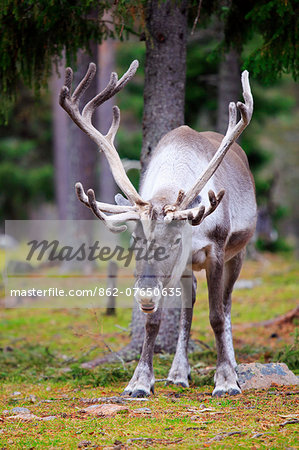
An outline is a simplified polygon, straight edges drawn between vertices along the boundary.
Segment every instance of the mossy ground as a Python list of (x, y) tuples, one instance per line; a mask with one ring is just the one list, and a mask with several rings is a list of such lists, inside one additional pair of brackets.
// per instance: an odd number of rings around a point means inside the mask
[[(1, 309), (0, 315), (0, 448), (15, 449), (74, 449), (79, 446), (89, 448), (178, 448), (195, 449), (207, 447), (215, 448), (232, 448), (269, 449), (298, 448), (295, 432), (298, 423), (283, 424), (291, 418), (298, 418), (298, 388), (274, 386), (267, 391), (250, 391), (236, 397), (212, 398), (212, 372), (205, 369), (215, 365), (215, 352), (213, 336), (208, 321), (205, 278), (200, 273), (192, 334), (192, 338), (204, 342), (202, 349), (190, 356), (193, 379), (190, 389), (171, 386), (165, 387), (163, 382), (156, 383), (155, 395), (143, 402), (129, 402), (128, 410), (109, 418), (95, 417), (80, 412), (86, 405), (82, 399), (119, 395), (133, 372), (136, 362), (97, 368), (93, 371), (83, 370), (79, 364), (107, 351), (107, 343), (112, 350), (118, 350), (130, 341), (129, 334), (125, 329), (129, 326), (131, 311), (126, 309), (117, 310), (117, 317), (107, 317), (102, 310), (66, 309)], [(246, 261), (240, 279), (261, 280), (251, 289), (235, 290), (233, 297), (233, 319), (236, 354), (239, 362), (282, 360), (298, 371), (298, 340), (295, 335), (296, 323), (279, 326), (259, 326), (259, 322), (273, 318), (293, 309), (298, 301), (298, 273), (299, 265), (293, 258), (265, 255), (259, 262)], [(8, 419), (11, 409), (16, 406), (25, 407), (38, 417), (57, 416), (54, 420), (25, 422), (21, 420)], [(156, 355), (154, 363), (156, 378), (165, 378), (171, 362), (170, 355)], [(151, 413), (141, 413), (134, 410), (143, 407), (149, 408)]]

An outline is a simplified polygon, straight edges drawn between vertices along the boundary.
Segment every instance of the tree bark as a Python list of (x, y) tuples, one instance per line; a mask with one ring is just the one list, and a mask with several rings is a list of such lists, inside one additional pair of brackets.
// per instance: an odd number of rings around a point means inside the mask
[[(74, 219), (88, 220), (93, 219), (90, 209), (78, 201), (74, 188), (76, 182), (80, 181), (86, 189), (91, 188), (97, 191), (96, 169), (98, 161), (98, 150), (96, 144), (68, 117), (67, 138), (67, 155), (69, 163), (69, 176), (68, 183), (70, 195), (70, 201), (68, 204), (68, 217)], [(90, 62), (97, 61), (97, 44), (91, 44), (92, 56), (80, 50), (77, 59), (77, 68), (74, 74), (74, 86), (77, 86), (84, 76)], [(81, 103), (81, 109), (97, 92), (97, 84), (95, 79), (83, 97)]]
[(220, 133), (225, 134), (228, 126), (229, 108), (229, 103), (238, 101), (240, 97), (240, 65), (239, 56), (236, 50), (232, 49), (227, 53), (226, 53), (220, 64), (219, 72), (218, 91), (218, 99), (217, 122), (217, 131)]
[(59, 104), (58, 99), (60, 90), (63, 84), (63, 79), (65, 60), (62, 60), (58, 69), (59, 73), (54, 72), (51, 80), (52, 102), (52, 113), (53, 141), (54, 159), (55, 193), (58, 212), (58, 218), (61, 220), (67, 220), (67, 212), (65, 206), (65, 201), (68, 197), (68, 168), (67, 145), (66, 131), (68, 124), (67, 116), (65, 112)]
[[(76, 182), (80, 181), (85, 188), (97, 189), (96, 176), (96, 168), (98, 157), (97, 147), (86, 134), (81, 131), (78, 127), (67, 115), (58, 103), (59, 93), (63, 84), (64, 70), (64, 64), (60, 66), (60, 77), (54, 75), (52, 80), (53, 94), (53, 119), (55, 179), (56, 197), (58, 208), (59, 219), (63, 220), (70, 219), (77, 220), (75, 219), (87, 220), (93, 218), (90, 210), (80, 203), (77, 198), (74, 187)], [(74, 71), (74, 78), (73, 85), (77, 86), (85, 74), (89, 63), (93, 60), (96, 61), (97, 57), (97, 48), (96, 44), (92, 44), (92, 57), (80, 50), (77, 59), (77, 70)], [(96, 94), (96, 81), (94, 80), (87, 92), (85, 98), (85, 102)]]
[(144, 172), (152, 151), (163, 135), (184, 123), (185, 84), (186, 66), (187, 11), (187, 1), (178, 1), (170, 0), (166, 1), (152, 0), (147, 3), (146, 16), (146, 51), (145, 74), (144, 101), (143, 128), (143, 141), (141, 158), (142, 172)]
[[(111, 72), (115, 71), (115, 42), (111, 39), (106, 39), (98, 48), (98, 54), (99, 84), (98, 92), (99, 91), (103, 90), (107, 85), (109, 83)], [(114, 203), (114, 197), (117, 191), (117, 188), (106, 157), (102, 151), (100, 154), (100, 168), (99, 189), (100, 191), (99, 200), (108, 203)], [(112, 122), (112, 108), (115, 103), (115, 98), (113, 97), (100, 106), (98, 113), (98, 128), (105, 134), (107, 133)]]
[[(78, 245), (78, 237), (88, 246), (92, 237), (86, 231), (83, 220), (90, 220), (94, 218), (90, 210), (78, 200), (75, 190), (75, 183), (80, 181), (86, 189), (91, 188), (97, 191), (96, 170), (98, 163), (98, 148), (91, 140), (68, 116), (58, 103), (59, 93), (64, 81), (65, 62), (64, 60), (59, 69), (60, 77), (54, 76), (52, 81), (53, 93), (53, 121), (55, 178), (56, 200), (58, 207), (58, 219), (63, 220), (69, 220), (67, 227), (63, 226), (60, 229), (60, 239)], [(77, 66), (74, 71), (73, 88), (82, 80), (91, 61), (97, 61), (97, 44), (91, 44), (91, 55), (79, 50), (77, 57)], [(66, 273), (82, 270), (82, 265), (74, 260), (63, 263), (60, 269)], [(96, 94), (97, 86), (96, 80), (94, 80), (81, 101), (81, 107)], [(87, 260), (83, 267), (86, 274), (91, 273), (94, 263)]]

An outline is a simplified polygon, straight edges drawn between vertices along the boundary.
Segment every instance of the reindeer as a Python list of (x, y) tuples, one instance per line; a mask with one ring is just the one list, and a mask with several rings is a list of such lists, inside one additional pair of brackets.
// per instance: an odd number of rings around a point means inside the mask
[[(214, 132), (197, 132), (186, 126), (181, 126), (167, 133), (160, 141), (154, 151), (141, 181), (140, 193), (137, 192), (127, 176), (114, 144), (114, 140), (120, 121), (120, 112), (117, 106), (113, 106), (113, 120), (107, 135), (102, 134), (92, 125), (92, 117), (96, 108), (120, 91), (136, 72), (139, 62), (135, 60), (124, 75), (118, 80), (116, 73), (112, 73), (107, 87), (86, 104), (80, 113), (79, 102), (95, 75), (96, 66), (91, 63), (86, 74), (72, 94), (71, 91), (73, 74), (70, 68), (66, 68), (65, 83), (60, 92), (60, 104), (74, 121), (98, 146), (105, 154), (109, 162), (114, 179), (127, 198), (117, 194), (115, 198), (115, 205), (98, 202), (92, 189), (85, 192), (81, 184), (76, 184), (77, 197), (113, 232), (123, 232), (127, 228), (124, 222), (131, 221), (137, 223), (135, 234), (171, 248), (169, 259), (161, 262), (144, 261), (137, 263), (137, 291), (135, 298), (141, 310), (146, 313), (145, 336), (141, 356), (132, 378), (123, 392), (134, 397), (148, 396), (154, 389), (153, 357), (155, 340), (159, 329), (163, 299), (161, 287), (182, 285), (180, 330), (176, 351), (167, 382), (189, 387), (190, 372), (187, 351), (196, 292), (196, 279), (192, 271), (192, 286), (190, 290), (184, 276), (190, 263), (193, 271), (206, 270), (208, 289), (210, 322), (215, 335), (217, 355), (214, 396), (235, 395), (241, 392), (237, 377), (231, 325), (231, 294), (241, 269), (245, 247), (254, 233), (256, 221), (256, 205), (254, 181), (250, 171), (246, 155), (236, 141), (251, 120), (253, 105), (248, 72), (244, 71), (241, 78), (245, 103), (230, 103), (228, 128), (225, 136)], [(192, 228), (192, 249), (185, 245), (185, 230)], [(237, 108), (240, 113), (240, 119), (237, 123)], [(172, 276), (163, 276), (166, 272)], [(192, 302), (188, 304), (190, 295)]]

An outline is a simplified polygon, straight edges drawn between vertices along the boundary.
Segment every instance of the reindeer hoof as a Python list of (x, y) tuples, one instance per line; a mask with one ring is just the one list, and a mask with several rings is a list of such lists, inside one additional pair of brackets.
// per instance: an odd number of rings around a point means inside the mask
[(231, 388), (227, 390), (223, 389), (219, 389), (215, 388), (212, 394), (212, 396), (217, 397), (221, 397), (225, 395), (226, 394), (233, 396), (241, 394), (241, 390), (238, 388)]
[(183, 382), (177, 382), (179, 383), (175, 383), (175, 385), (180, 386), (184, 388), (190, 387), (185, 383)]
[(213, 397), (223, 397), (226, 393), (226, 391), (222, 390), (214, 390), (212, 394)]
[(139, 389), (135, 391), (131, 394), (131, 397), (136, 398), (144, 398), (149, 396), (149, 395), (146, 391)]
[(186, 383), (181, 381), (182, 382), (176, 382), (173, 380), (168, 380), (165, 382), (165, 386), (171, 385), (180, 386), (184, 388), (188, 388), (190, 386)]
[(230, 389), (228, 392), (229, 395), (232, 396), (238, 395), (242, 393), (240, 389)]

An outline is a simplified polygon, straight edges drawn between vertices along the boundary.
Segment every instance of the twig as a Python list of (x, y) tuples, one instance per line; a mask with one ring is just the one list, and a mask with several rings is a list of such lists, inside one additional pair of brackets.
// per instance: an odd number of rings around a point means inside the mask
[(103, 339), (102, 341), (106, 347), (112, 354), (116, 356), (116, 358), (120, 361), (122, 365), (124, 370), (126, 370), (125, 366), (125, 362), (124, 361), (118, 353), (113, 350), (112, 349)]
[(194, 33), (195, 29), (200, 17), (201, 8), (202, 6), (202, 1), (204, 0), (200, 0), (199, 2), (196, 18), (195, 18), (191, 32), (191, 37)]
[(223, 432), (218, 434), (212, 438), (207, 441), (207, 443), (209, 443), (215, 441), (219, 441), (227, 437), (235, 435), (241, 435), (245, 434), (244, 432), (240, 431), (233, 431), (231, 432)]
[(289, 424), (295, 424), (299, 423), (299, 419), (295, 418), (293, 419), (291, 419), (286, 421), (279, 425), (281, 427), (283, 427)]
[(211, 347), (207, 344), (201, 340), (199, 339), (193, 339), (194, 342), (197, 342), (204, 347), (209, 350), (211, 350)]
[(127, 328), (121, 326), (117, 324), (114, 324), (115, 327), (125, 332), (129, 332), (131, 331)]
[(71, 357), (64, 361), (64, 363), (77, 362), (81, 359), (87, 356), (94, 350), (99, 347), (97, 346), (99, 345), (93, 345), (90, 349), (83, 353), (77, 358), (73, 357)]

